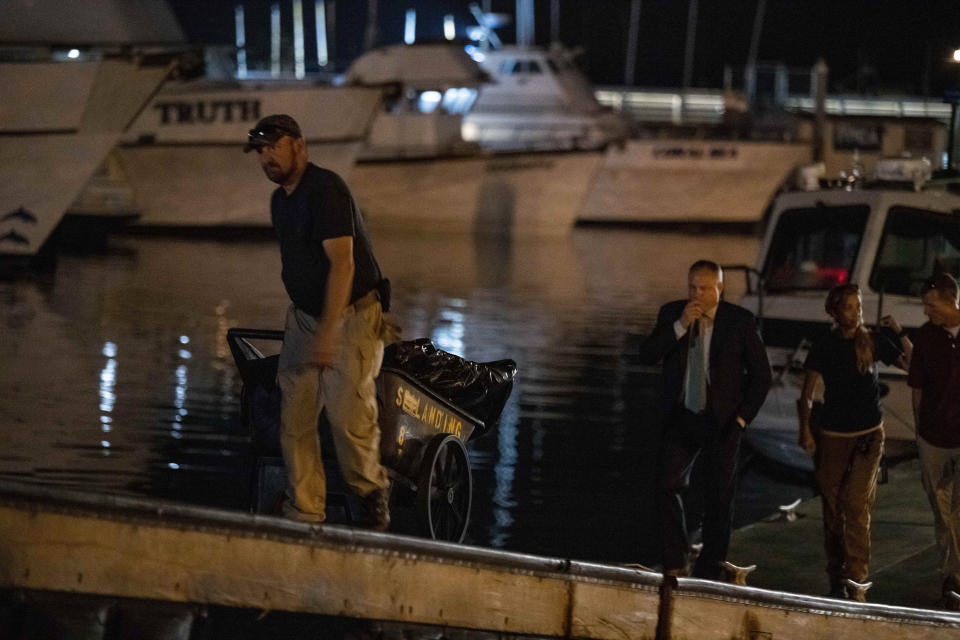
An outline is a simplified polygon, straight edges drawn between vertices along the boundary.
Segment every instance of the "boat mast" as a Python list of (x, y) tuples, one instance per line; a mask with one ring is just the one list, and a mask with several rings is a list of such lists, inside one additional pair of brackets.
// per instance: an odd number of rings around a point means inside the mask
[(379, 40), (378, 11), (378, 0), (367, 0), (367, 17), (364, 40), (364, 50), (367, 51), (377, 46)]
[(242, 79), (247, 77), (248, 72), (245, 39), (245, 28), (244, 9), (242, 4), (235, 5), (235, 37), (236, 51), (237, 77)]
[(744, 72), (744, 86), (747, 97), (748, 104), (751, 108), (755, 100), (756, 86), (756, 69), (759, 41), (765, 15), (765, 8), (766, 0), (758, 0), (751, 37), (750, 45), (747, 57), (747, 61)]
[(560, 41), (559, 34), (559, 0), (551, 0), (550, 16), (551, 30), (551, 46), (559, 45)]
[(280, 7), (279, 3), (272, 3), (270, 8), (271, 16), (271, 77), (276, 78), (280, 76), (281, 70), (281, 24)]
[(303, 4), (302, 0), (293, 0), (292, 6), (293, 20), (294, 50), (294, 74), (297, 79), (301, 79), (305, 77), (305, 50), (304, 37)]
[(686, 89), (690, 88), (692, 81), (694, 50), (695, 46), (697, 16), (698, 10), (698, 0), (690, 0), (689, 5), (688, 12), (687, 31), (685, 53), (683, 79), (683, 88)]
[(631, 4), (629, 24), (624, 82), (625, 86), (633, 86), (635, 83), (635, 74), (637, 51), (639, 35), (639, 22), (641, 10), (641, 0), (631, 0)]
[[(326, 9), (324, 0), (316, 0), (315, 5), (315, 24), (316, 30), (317, 60), (318, 66), (322, 69), (326, 67), (329, 61), (329, 55), (327, 33), (327, 26)], [(335, 3), (331, 0), (331, 6)]]
[(516, 5), (516, 35), (517, 45), (521, 47), (529, 47), (534, 45), (535, 36), (534, 13), (534, 7), (533, 0), (517, 0)]

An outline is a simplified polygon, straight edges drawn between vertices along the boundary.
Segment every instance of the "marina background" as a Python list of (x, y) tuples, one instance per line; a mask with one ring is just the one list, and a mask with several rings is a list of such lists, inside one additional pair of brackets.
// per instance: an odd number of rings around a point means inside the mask
[[(429, 337), (441, 348), (476, 361), (514, 358), (521, 372), (498, 428), (469, 446), (475, 491), (468, 544), (562, 558), (655, 565), (658, 545), (653, 500), (660, 427), (656, 410), (660, 368), (639, 366), (634, 355), (663, 301), (685, 296), (686, 267), (696, 258), (756, 267), (762, 226), (774, 231), (795, 186), (833, 186), (815, 197), (837, 203), (880, 193), (859, 188), (884, 156), (912, 155), (891, 179), (911, 181), (915, 206), (936, 209), (918, 244), (955, 266), (952, 209), (921, 189), (933, 169), (949, 164), (956, 110), (939, 97), (957, 78), (945, 55), (956, 7), (930, 2), (925, 13), (891, 3), (689, 2), (482, 2), (485, 10), (516, 12), (516, 38), (584, 47), (584, 51), (504, 47), (498, 54), (462, 44), (472, 20), (464, 2), (326, 2), (333, 65), (298, 70), (290, 41), (325, 3), (173, 2), (191, 45), (180, 48), (173, 78), (153, 93), (173, 58), (141, 56), (133, 34), (120, 33), (120, 61), (92, 47), (40, 50), (8, 23), (5, 37), (13, 42), (2, 65), (13, 96), (45, 96), (46, 100), (7, 100), (0, 191), (7, 251), (33, 255), (66, 207), (70, 222), (135, 225), (99, 244), (82, 228), (83, 252), (42, 252), (47, 267), (0, 282), (0, 477), (36, 484), (166, 500), (247, 511), (255, 462), (240, 414), (240, 379), (225, 339), (230, 327), (279, 328), (285, 305), (277, 248), (268, 231), (268, 183), (238, 145), (261, 112), (288, 111), (302, 121), (314, 161), (342, 172), (373, 229), (376, 254), (395, 287), (394, 314), (407, 339)], [(734, 562), (762, 564), (755, 584), (763, 588), (823, 594), (816, 498), (804, 502), (806, 525), (778, 531), (777, 506), (812, 496), (808, 457), (795, 447), (793, 343), (775, 344), (772, 329), (764, 336), (777, 353), (778, 386), (767, 425), (757, 419), (749, 444), (788, 471), (745, 448), (735, 527)], [(891, 473), (899, 502), (879, 502), (878, 541), (896, 543), (877, 553), (878, 603), (933, 607), (932, 546), (922, 493), (909, 462)], [(820, 295), (777, 291), (765, 299), (769, 327), (823, 322)], [(792, 239), (813, 250), (796, 265), (834, 274), (840, 269), (816, 253), (821, 229), (814, 224)], [(865, 281), (878, 248), (867, 240), (862, 260), (850, 254), (842, 276)], [(447, 78), (431, 77), (446, 49), (469, 63)], [(905, 289), (885, 298), (922, 324), (915, 298)], [(401, 41), (416, 6), (417, 46), (364, 50)], [(745, 91), (744, 64), (774, 59), (754, 76), (756, 93)], [(402, 59), (429, 78), (383, 74)], [(740, 300), (743, 273), (728, 271), (728, 299)], [(243, 52), (232, 49), (236, 16), (250, 37)], [(512, 86), (510, 109), (483, 101)], [(560, 88), (547, 109), (536, 107), (551, 82)], [(457, 28), (450, 44), (439, 30), (450, 14)], [(819, 173), (793, 171), (814, 158), (825, 162)], [(83, 74), (75, 92), (49, 90)], [(886, 202), (877, 195), (868, 213), (886, 216)], [(35, 542), (28, 513), (23, 548)], [(357, 63), (344, 86), (334, 76)], [(512, 25), (501, 25), (505, 43), (515, 40)], [(396, 516), (394, 532), (408, 533), (404, 518)], [(899, 431), (898, 440), (912, 446), (912, 432)], [(270, 29), (271, 5), (283, 28)], [(293, 27), (289, 7), (306, 22)], [(759, 295), (744, 303), (760, 312)], [(160, 25), (140, 15), (140, 28)]]
[[(833, 70), (831, 90), (840, 93), (895, 93), (940, 96), (945, 88), (956, 86), (957, 77), (949, 56), (957, 45), (955, 25), (960, 24), (960, 9), (955, 2), (936, 0), (914, 3), (891, 0), (809, 0), (802, 2), (775, 0), (728, 2), (721, 0), (550, 0), (528, 0), (534, 7), (533, 29), (537, 45), (548, 45), (554, 30), (552, 11), (557, 9), (556, 32), (565, 46), (582, 48), (581, 67), (595, 85), (633, 84), (625, 81), (632, 5), (639, 4), (634, 83), (643, 87), (682, 87), (691, 4), (694, 12), (693, 31), (695, 37), (690, 78), (692, 87), (721, 87), (725, 65), (742, 68), (747, 61), (759, 8), (762, 12), (756, 55), (758, 61), (779, 61), (789, 66), (810, 67), (822, 56)], [(207, 44), (234, 44), (233, 11), (238, 4), (245, 6), (251, 60), (269, 61), (270, 0), (204, 0), (171, 0), (170, 4), (191, 41)], [(379, 1), (376, 6), (379, 45), (403, 42), (405, 12), (410, 9), (417, 11), (417, 41), (443, 40), (443, 16), (453, 15), (459, 39), (475, 23), (466, 0), (408, 0), (403, 2)], [(330, 54), (334, 66), (342, 69), (365, 49), (367, 1), (326, 2), (335, 6), (334, 40)], [(478, 0), (483, 10), (514, 15), (525, 0)], [(514, 24), (498, 31), (504, 43), (516, 42)], [(304, 9), (305, 33), (313, 33), (313, 10)], [(289, 34), (291, 16), (282, 2), (281, 27)], [(307, 62), (316, 65), (315, 48), (307, 37)], [(292, 61), (292, 50), (283, 49), (284, 61)]]

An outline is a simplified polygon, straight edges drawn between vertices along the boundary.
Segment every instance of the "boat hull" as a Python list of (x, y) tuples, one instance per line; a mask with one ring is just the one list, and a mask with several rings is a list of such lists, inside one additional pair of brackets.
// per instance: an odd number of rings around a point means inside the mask
[(761, 220), (772, 198), (797, 166), (811, 161), (810, 145), (778, 143), (748, 143), (732, 141), (698, 141), (665, 139), (661, 140), (631, 140), (622, 148), (612, 147), (608, 150), (579, 220), (588, 223), (639, 224), (728, 223), (736, 224), (755, 223)]
[(0, 254), (31, 256), (37, 254), (86, 183), (117, 141), (126, 126), (169, 72), (169, 66), (139, 66), (136, 61), (115, 59), (80, 63), (7, 63), (0, 65), (0, 83), (6, 90), (0, 100)]
[[(136, 210), (141, 214), (137, 226), (146, 228), (169, 227), (202, 227), (235, 226), (270, 227), (269, 200), (276, 185), (266, 179), (255, 157), (243, 154), (239, 145), (185, 145), (147, 145), (121, 146), (113, 151), (123, 176), (133, 191)], [(312, 149), (316, 163), (344, 172), (351, 165), (359, 147), (359, 142), (317, 144)]]
[(360, 163), (351, 170), (348, 182), (366, 217), (373, 226), (441, 232), (495, 234), (510, 233), (534, 236), (561, 236), (569, 233), (602, 160), (601, 152), (545, 152), (496, 155), (483, 155), (425, 160)]

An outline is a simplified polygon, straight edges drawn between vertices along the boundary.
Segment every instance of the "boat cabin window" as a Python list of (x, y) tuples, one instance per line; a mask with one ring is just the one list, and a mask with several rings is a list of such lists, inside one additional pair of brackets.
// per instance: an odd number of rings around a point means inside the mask
[(889, 210), (875, 263), (870, 278), (871, 289), (888, 293), (918, 297), (923, 280), (937, 272), (946, 272), (956, 277), (960, 276), (960, 215), (896, 206)]
[[(409, 90), (407, 94), (407, 104), (406, 108), (409, 112), (423, 114), (441, 113), (445, 114), (460, 115), (468, 111), (476, 99), (477, 95), (477, 90), (473, 88), (447, 88), (442, 93), (438, 90)], [(384, 101), (385, 110), (391, 113), (403, 113), (398, 97), (387, 96)]]
[(443, 93), (442, 107), (445, 112), (451, 114), (463, 114), (467, 112), (473, 104), (477, 96), (477, 90), (472, 88), (449, 88)]
[(543, 72), (540, 65), (538, 61), (532, 60), (528, 60), (520, 63), (520, 72), (534, 74), (539, 74)]
[(418, 93), (417, 100), (417, 111), (424, 114), (430, 114), (440, 105), (443, 96), (439, 91), (433, 90), (426, 90)]
[(499, 69), (500, 75), (531, 74), (538, 74), (542, 73), (542, 69), (540, 65), (536, 60), (528, 59), (521, 59), (517, 60), (509, 59), (502, 62)]
[(822, 206), (786, 210), (780, 216), (773, 234), (763, 270), (767, 292), (779, 292), (797, 290), (826, 290), (849, 279), (863, 236), (864, 229), (869, 213), (869, 207), (865, 205), (849, 206)]

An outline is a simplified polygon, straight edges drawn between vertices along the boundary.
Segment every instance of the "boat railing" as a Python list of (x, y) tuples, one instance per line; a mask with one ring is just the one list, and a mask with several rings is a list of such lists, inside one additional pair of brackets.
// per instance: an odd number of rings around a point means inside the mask
[(763, 314), (764, 290), (765, 279), (762, 272), (748, 265), (721, 265), (722, 271), (741, 272), (744, 274), (747, 295), (757, 295), (757, 308), (756, 315), (758, 327), (762, 336)]

